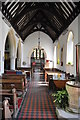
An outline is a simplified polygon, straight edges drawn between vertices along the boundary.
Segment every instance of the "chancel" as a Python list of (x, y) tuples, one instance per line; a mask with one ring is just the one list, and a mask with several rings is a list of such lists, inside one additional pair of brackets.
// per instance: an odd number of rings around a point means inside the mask
[(73, 0), (60, 0), (52, 2), (31, 1), (13, 0), (7, 0), (0, 2), (0, 120), (7, 119), (41, 119), (60, 120), (64, 119), (69, 120), (74, 118), (78, 120), (80, 117), (80, 1), (78, 0), (76, 2)]

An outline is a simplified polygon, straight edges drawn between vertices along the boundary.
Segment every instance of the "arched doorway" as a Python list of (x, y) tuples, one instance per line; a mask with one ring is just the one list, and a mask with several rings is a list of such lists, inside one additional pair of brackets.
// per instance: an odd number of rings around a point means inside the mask
[(5, 46), (4, 57), (4, 70), (10, 70), (10, 47), (9, 36), (7, 35)]
[(41, 49), (34, 48), (32, 53), (31, 56), (31, 67), (32, 67), (34, 72), (37, 71), (43, 71), (43, 69), (45, 65), (45, 54), (44, 49), (41, 48)]

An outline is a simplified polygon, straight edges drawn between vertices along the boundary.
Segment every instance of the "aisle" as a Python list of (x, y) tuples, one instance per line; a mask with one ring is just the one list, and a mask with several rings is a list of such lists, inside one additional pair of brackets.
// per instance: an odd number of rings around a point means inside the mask
[(22, 106), (18, 114), (17, 118), (29, 118), (27, 119), (31, 118), (33, 119), (35, 118), (39, 118), (37, 119), (42, 118), (42, 119), (44, 118), (52, 120), (56, 120), (55, 108), (51, 97), (49, 94), (48, 88), (48, 84), (46, 84), (43, 78), (43, 75), (41, 74), (35, 73), (33, 78), (31, 82), (29, 83), (29, 87), (24, 99)]

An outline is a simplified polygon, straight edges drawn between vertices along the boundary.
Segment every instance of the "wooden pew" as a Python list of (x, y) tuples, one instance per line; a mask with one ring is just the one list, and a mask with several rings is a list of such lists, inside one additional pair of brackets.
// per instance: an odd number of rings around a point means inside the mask
[(70, 79), (66, 79), (64, 80), (53, 80), (54, 84), (55, 84), (57, 89), (61, 89), (65, 88), (66, 82), (70, 81), (68, 80)]
[(22, 74), (21, 75), (15, 74), (3, 74), (2, 77), (2, 79), (16, 79), (16, 80), (20, 79), (18, 80), (23, 79), (24, 81), (24, 85), (26, 89), (27, 82), (26, 75)]
[(0, 82), (1, 86), (2, 84), (2, 89), (9, 89), (16, 88), (14, 89), (19, 90), (23, 92), (24, 92), (25, 87), (24, 86), (24, 80), (22, 79), (17, 79), (19, 80), (13, 79), (1, 79)]
[[(8, 100), (9, 102), (8, 106), (10, 110), (13, 110), (13, 117), (17, 116), (16, 115), (16, 114), (18, 107), (17, 103), (18, 101), (16, 93), (16, 89), (15, 88), (11, 90), (0, 90), (0, 98), (2, 99), (0, 99), (3, 103), (4, 100)], [(3, 106), (4, 112), (4, 116), (3, 114), (4, 118), (7, 114), (5, 113), (7, 112), (6, 109), (5, 110)], [(7, 104), (7, 103), (6, 102), (6, 104)], [(4, 105), (5, 105), (5, 104), (4, 103)], [(11, 106), (12, 106), (12, 107), (11, 108)], [(10, 111), (10, 113), (11, 113), (11, 112)], [(5, 116), (5, 114), (6, 114), (6, 115)]]
[(30, 74), (30, 80), (32, 76), (32, 74), (33, 72), (31, 67), (18, 67), (17, 70), (21, 70), (23, 73), (25, 70), (26, 74), (26, 75)]
[(11, 119), (12, 118), (10, 109), (9, 108), (9, 104), (8, 100), (4, 100), (3, 102), (0, 102), (0, 118), (1, 120), (5, 119), (9, 119), (7, 118)]

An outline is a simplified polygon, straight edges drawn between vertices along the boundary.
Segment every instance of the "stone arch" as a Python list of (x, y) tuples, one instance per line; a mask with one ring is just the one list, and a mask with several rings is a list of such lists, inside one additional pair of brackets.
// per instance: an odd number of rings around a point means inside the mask
[[(36, 47), (35, 47), (30, 50), (28, 55), (29, 57), (30, 58), (34, 48), (38, 48)], [(45, 58), (47, 58), (47, 54), (45, 50), (44, 50)], [(43, 48), (40, 47), (40, 49), (44, 49)]]
[[(13, 29), (10, 29), (10, 30), (7, 35), (8, 37), (10, 48), (10, 69), (15, 70), (15, 65), (16, 51), (16, 39), (15, 38)], [(4, 53), (5, 51), (5, 47), (6, 41), (5, 39), (4, 48)], [(6, 38), (7, 38), (7, 37), (6, 36)]]
[[(36, 46), (30, 50), (28, 54), (29, 64), (31, 63), (31, 56), (33, 52), (33, 49), (38, 47)], [(45, 50), (44, 49), (45, 60), (47, 58), (47, 54)], [(40, 49), (41, 49), (41, 48), (40, 47)]]
[[(33, 50), (33, 49), (38, 47), (38, 31), (35, 32), (31, 34), (25, 39), (23, 47), (23, 54), (24, 52), (23, 56), (23, 60), (25, 63), (24, 67), (25, 66), (30, 66), (31, 62), (30, 63), (31, 54)], [(46, 59), (51, 60), (53, 60), (53, 42), (51, 38), (46, 34), (42, 32), (40, 32), (40, 44), (41, 48), (43, 48), (47, 54), (45, 55), (47, 56)]]

